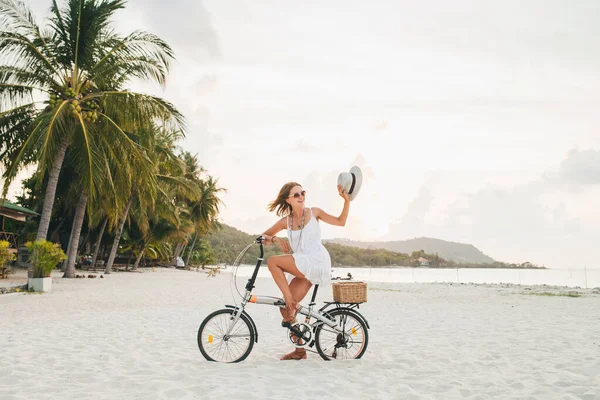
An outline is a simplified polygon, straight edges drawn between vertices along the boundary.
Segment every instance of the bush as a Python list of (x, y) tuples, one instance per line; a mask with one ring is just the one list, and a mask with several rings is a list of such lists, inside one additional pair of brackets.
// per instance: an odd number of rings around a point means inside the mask
[(67, 258), (59, 244), (50, 242), (46, 240), (37, 240), (39, 241), (25, 243), (27, 248), (28, 248), (31, 255), (29, 261), (32, 264), (33, 270), (32, 278), (41, 278), (50, 277), (52, 271), (58, 263)]
[(7, 250), (10, 246), (9, 242), (4, 240), (0, 240), (0, 267), (1, 267), (14, 259), (13, 254), (12, 254)]

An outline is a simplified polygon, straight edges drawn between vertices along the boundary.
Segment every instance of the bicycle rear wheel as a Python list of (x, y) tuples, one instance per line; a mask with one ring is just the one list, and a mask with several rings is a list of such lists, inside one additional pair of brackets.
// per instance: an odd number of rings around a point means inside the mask
[(338, 332), (329, 326), (324, 324), (320, 325), (316, 330), (315, 337), (316, 348), (321, 357), (326, 360), (345, 359), (357, 359), (362, 357), (366, 350), (368, 345), (368, 331), (363, 318), (357, 312), (346, 309), (335, 309), (327, 313), (331, 320), (335, 321), (343, 333)]
[(224, 362), (233, 363), (242, 361), (249, 355), (253, 347), (255, 340), (255, 332), (252, 325), (246, 316), (242, 314), (234, 326), (232, 327), (235, 309), (222, 309), (214, 312), (205, 318), (200, 326), (197, 337), (199, 349), (204, 357), (209, 361)]

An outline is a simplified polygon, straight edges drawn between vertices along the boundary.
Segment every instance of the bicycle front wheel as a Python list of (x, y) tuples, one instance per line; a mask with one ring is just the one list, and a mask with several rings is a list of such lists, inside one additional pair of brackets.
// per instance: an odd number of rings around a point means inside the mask
[(315, 336), (316, 349), (323, 359), (327, 360), (344, 359), (356, 359), (361, 358), (367, 349), (368, 341), (368, 331), (365, 323), (362, 317), (354, 311), (346, 309), (335, 309), (327, 313), (331, 320), (336, 322), (342, 332), (338, 332), (329, 326), (324, 324), (319, 326), (316, 331)]
[(235, 309), (222, 309), (214, 312), (205, 318), (200, 326), (197, 337), (199, 349), (204, 357), (209, 361), (224, 362), (233, 363), (242, 361), (249, 355), (253, 347), (255, 340), (255, 333), (252, 325), (246, 316), (242, 314), (233, 327)]

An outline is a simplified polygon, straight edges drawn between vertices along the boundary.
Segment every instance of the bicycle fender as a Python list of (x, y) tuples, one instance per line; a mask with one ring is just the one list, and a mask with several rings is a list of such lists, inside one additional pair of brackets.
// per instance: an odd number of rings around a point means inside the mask
[(366, 325), (369, 330), (370, 328), (370, 326), (366, 318), (361, 314), (357, 313), (359, 317), (363, 320)]
[(339, 307), (334, 309), (326, 311), (325, 313), (335, 310), (344, 310), (349, 312), (350, 313), (351, 313), (364, 322), (368, 329), (370, 329), (370, 326), (368, 322), (364, 316), (355, 310), (351, 308), (345, 307)]
[[(258, 333), (257, 328), (255, 323), (248, 313), (244, 310), (242, 313), (250, 322), (255, 333), (255, 343), (258, 343)], [(232, 305), (225, 305), (226, 308), (234, 309), (236, 310), (240, 308)]]

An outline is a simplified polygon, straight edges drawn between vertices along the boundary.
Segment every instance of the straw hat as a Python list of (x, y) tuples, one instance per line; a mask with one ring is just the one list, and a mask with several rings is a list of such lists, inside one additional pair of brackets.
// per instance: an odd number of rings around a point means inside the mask
[(349, 172), (343, 172), (338, 175), (337, 183), (342, 186), (345, 192), (349, 194), (350, 200), (354, 200), (360, 190), (362, 183), (362, 172), (360, 168), (354, 165)]

